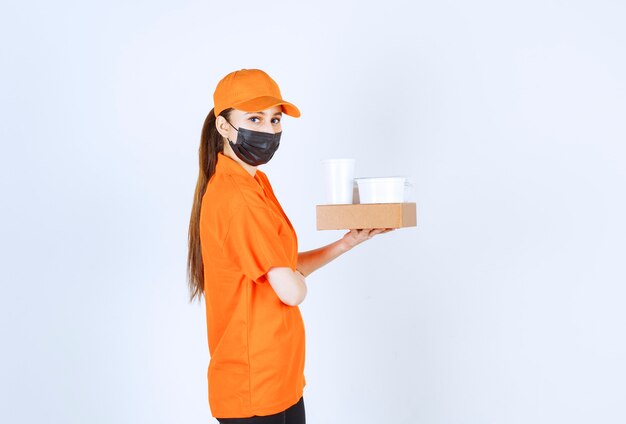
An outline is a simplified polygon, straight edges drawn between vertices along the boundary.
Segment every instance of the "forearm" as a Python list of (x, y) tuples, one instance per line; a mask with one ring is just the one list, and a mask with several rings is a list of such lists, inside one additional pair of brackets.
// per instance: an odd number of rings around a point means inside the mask
[(312, 250), (298, 253), (298, 262), (297, 269), (306, 277), (316, 270), (327, 264), (342, 254), (350, 250), (350, 246), (343, 238), (328, 245)]

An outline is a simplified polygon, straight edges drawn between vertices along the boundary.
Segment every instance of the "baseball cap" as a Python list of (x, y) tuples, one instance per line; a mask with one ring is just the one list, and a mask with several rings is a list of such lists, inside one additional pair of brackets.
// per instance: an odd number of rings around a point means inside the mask
[(266, 73), (259, 69), (242, 69), (230, 73), (221, 79), (217, 85), (213, 96), (214, 100), (214, 110), (215, 116), (218, 116), (222, 111), (231, 107), (248, 112), (260, 111), (275, 106), (281, 105), (282, 111), (286, 114), (295, 117), (300, 117), (300, 110), (293, 104), (282, 99), (280, 90), (276, 82)]

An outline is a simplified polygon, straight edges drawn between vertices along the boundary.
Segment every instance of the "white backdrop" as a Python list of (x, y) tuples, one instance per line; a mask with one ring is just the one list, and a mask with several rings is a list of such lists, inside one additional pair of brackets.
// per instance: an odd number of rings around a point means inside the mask
[(197, 172), (199, 134), (218, 80), (233, 69), (263, 68), (278, 82), (285, 98), (301, 108), (301, 119), (284, 118), (282, 146), (270, 163), (262, 166), (298, 233), (301, 250), (313, 249), (340, 238), (345, 232), (315, 230), (315, 206), (322, 198), (320, 160), (331, 157), (356, 157), (356, 176), (408, 175), (414, 181), (419, 225), (373, 238), (308, 277), (309, 295), (301, 307), (307, 331), (305, 406), (309, 423), (620, 423), (626, 421), (625, 266), (626, 99), (625, 4), (618, 1), (315, 1), (112, 1), (4, 1), (0, 18), (2, 45), (0, 182), (1, 186), (0, 421), (8, 423), (213, 423), (207, 401), (206, 370), (209, 361), (203, 303), (189, 304), (185, 276), (187, 227)]

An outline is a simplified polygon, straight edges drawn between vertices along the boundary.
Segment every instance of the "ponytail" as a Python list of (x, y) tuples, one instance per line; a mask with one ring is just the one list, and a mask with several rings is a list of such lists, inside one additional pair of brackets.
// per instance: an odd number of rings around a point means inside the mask
[[(202, 201), (209, 180), (215, 172), (218, 153), (223, 152), (223, 138), (216, 128), (216, 117), (212, 108), (204, 122), (202, 130), (199, 151), (199, 174), (196, 186), (190, 220), (188, 238), (187, 276), (191, 302), (196, 297), (200, 298), (204, 291), (204, 267), (200, 239), (200, 230), (199, 226)], [(232, 108), (221, 111), (220, 116), (229, 119)]]

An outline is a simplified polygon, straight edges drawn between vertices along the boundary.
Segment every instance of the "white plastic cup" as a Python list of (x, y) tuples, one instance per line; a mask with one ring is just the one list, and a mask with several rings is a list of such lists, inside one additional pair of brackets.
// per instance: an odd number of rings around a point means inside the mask
[(335, 159), (326, 159), (322, 161), (324, 169), (325, 191), (325, 196), (326, 204), (353, 204), (354, 179), (355, 159), (341, 158)]

